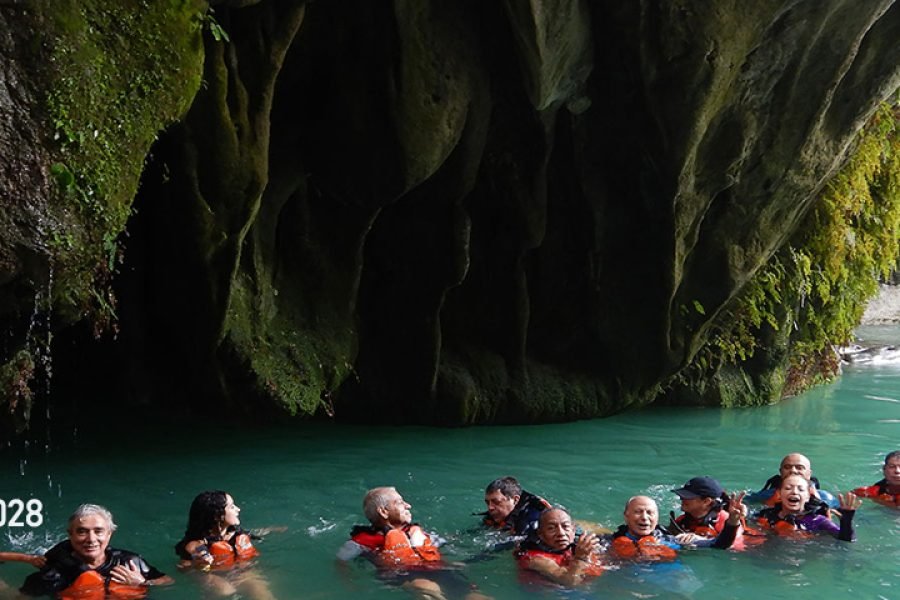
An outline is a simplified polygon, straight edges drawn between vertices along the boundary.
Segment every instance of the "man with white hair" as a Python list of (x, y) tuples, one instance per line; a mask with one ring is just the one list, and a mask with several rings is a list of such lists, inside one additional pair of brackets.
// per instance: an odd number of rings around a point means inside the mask
[(353, 527), (351, 537), (338, 551), (337, 558), (341, 561), (348, 561), (362, 555), (375, 563), (385, 580), (400, 585), (416, 597), (431, 600), (445, 600), (449, 597), (463, 597), (467, 600), (483, 599), (487, 597), (472, 589), (472, 585), (456, 570), (447, 570), (438, 546), (444, 541), (435, 535), (427, 532), (412, 521), (411, 505), (407, 503), (394, 487), (384, 486), (370, 489), (363, 499), (363, 511), (370, 524)]
[(116, 528), (112, 515), (106, 508), (95, 504), (83, 504), (77, 508), (68, 521), (68, 539), (51, 548), (45, 555), (46, 564), (40, 571), (27, 577), (20, 591), (27, 596), (39, 596), (59, 594), (81, 597), (86, 597), (99, 592), (111, 594), (128, 593), (132, 597), (141, 597), (148, 586), (172, 583), (172, 579), (144, 561), (139, 554), (108, 547), (111, 537)]

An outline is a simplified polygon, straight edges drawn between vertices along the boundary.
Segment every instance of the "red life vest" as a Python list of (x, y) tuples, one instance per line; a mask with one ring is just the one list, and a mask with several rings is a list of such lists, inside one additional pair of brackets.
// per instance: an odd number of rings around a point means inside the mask
[(411, 566), (419, 566), (430, 563), (441, 561), (440, 551), (433, 543), (431, 539), (419, 525), (413, 524), (400, 529), (390, 529), (386, 532), (367, 529), (356, 530), (350, 539), (372, 551), (380, 565), (386, 567)]
[(212, 568), (217, 569), (227, 569), (233, 566), (238, 562), (249, 560), (258, 556), (259, 552), (253, 545), (249, 534), (241, 531), (233, 536), (230, 540), (221, 540), (213, 542), (208, 545), (208, 551), (213, 558)]
[(776, 516), (771, 519), (765, 516), (758, 517), (758, 521), (763, 528), (770, 530), (778, 535), (797, 538), (809, 538), (814, 536), (813, 532), (800, 529), (792, 523)]
[[(536, 557), (543, 557), (551, 560), (561, 567), (567, 567), (574, 559), (574, 554), (571, 548), (561, 552), (555, 552), (543, 550), (536, 548), (529, 548), (516, 553), (518, 563), (521, 567), (526, 568), (529, 561)], [(605, 570), (602, 565), (593, 561), (588, 561), (582, 573), (586, 576), (599, 576), (603, 574)]]
[(887, 493), (886, 488), (880, 482), (871, 486), (857, 488), (853, 490), (854, 494), (860, 497), (868, 498), (882, 505), (893, 508), (900, 508), (900, 494), (891, 494)]
[[(708, 515), (704, 519), (688, 518), (690, 515), (684, 514), (675, 519), (676, 525), (685, 532), (693, 533), (708, 538), (714, 538), (718, 536), (724, 528), (729, 517), (728, 511), (724, 510), (720, 510), (714, 515)], [(743, 532), (745, 528), (742, 523), (739, 527), (735, 535), (735, 539), (730, 548), (736, 550), (744, 550), (744, 539)]]
[(88, 570), (79, 575), (67, 588), (60, 592), (58, 598), (62, 600), (104, 600), (108, 599), (123, 600), (135, 600), (144, 598), (147, 592), (146, 587), (126, 585), (110, 580), (95, 570)]
[(653, 535), (648, 535), (635, 540), (627, 535), (621, 535), (613, 538), (610, 550), (620, 558), (631, 560), (650, 561), (671, 561), (677, 559), (677, 550), (663, 543)]

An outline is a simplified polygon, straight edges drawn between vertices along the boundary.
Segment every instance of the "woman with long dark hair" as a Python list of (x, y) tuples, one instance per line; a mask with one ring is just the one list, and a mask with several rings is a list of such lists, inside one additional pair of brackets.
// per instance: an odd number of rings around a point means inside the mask
[(229, 596), (239, 592), (255, 600), (270, 600), (274, 598), (268, 586), (268, 582), (252, 568), (252, 560), (260, 554), (253, 545), (251, 534), (240, 527), (240, 507), (235, 504), (231, 495), (223, 491), (216, 490), (203, 492), (196, 496), (190, 507), (188, 522), (183, 539), (175, 545), (175, 550), (181, 560), (178, 566), (183, 569), (194, 569), (205, 573), (204, 585), (219, 596)]

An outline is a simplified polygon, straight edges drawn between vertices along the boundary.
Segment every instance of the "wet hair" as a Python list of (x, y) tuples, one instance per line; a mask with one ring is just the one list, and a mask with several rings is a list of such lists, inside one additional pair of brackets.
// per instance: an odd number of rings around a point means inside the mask
[(558, 511), (564, 513), (572, 522), (572, 516), (563, 506), (555, 505), (541, 511), (538, 520), (538, 529), (543, 522), (544, 517), (551, 512)]
[(894, 458), (900, 457), (900, 450), (896, 450), (891, 452), (887, 454), (884, 460), (884, 464), (886, 465)]
[(67, 528), (70, 532), (73, 524), (77, 521), (88, 516), (97, 515), (101, 516), (106, 522), (110, 533), (114, 532), (117, 527), (109, 510), (100, 505), (87, 503), (79, 506), (72, 514), (69, 518)]
[(376, 524), (382, 518), (378, 511), (383, 508), (387, 507), (391, 499), (392, 493), (397, 493), (395, 488), (390, 486), (384, 486), (371, 489), (366, 494), (363, 501), (363, 510), (366, 517), (372, 524)]
[(228, 494), (224, 491), (216, 490), (202, 492), (195, 497), (190, 508), (188, 522), (185, 532), (184, 539), (189, 540), (203, 539), (212, 532), (216, 531), (224, 517)]
[(506, 498), (511, 498), (517, 495), (521, 496), (522, 488), (518, 481), (513, 477), (508, 476), (493, 480), (486, 488), (485, 493), (487, 495), (499, 490)]

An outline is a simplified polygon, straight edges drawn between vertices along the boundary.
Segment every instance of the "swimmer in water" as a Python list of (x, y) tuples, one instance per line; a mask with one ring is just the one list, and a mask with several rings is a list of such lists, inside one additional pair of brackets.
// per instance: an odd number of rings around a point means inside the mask
[(821, 514), (830, 516), (829, 509), (831, 504), (835, 503), (833, 496), (829, 493), (820, 490), (820, 483), (812, 474), (811, 461), (801, 453), (792, 453), (783, 457), (779, 469), (779, 473), (769, 478), (765, 483), (762, 489), (748, 496), (748, 501), (757, 501), (771, 507), (781, 502), (779, 489), (783, 478), (793, 474), (801, 475), (810, 482), (810, 504)]
[(394, 487), (385, 486), (369, 489), (363, 500), (363, 511), (370, 525), (357, 525), (351, 531), (350, 537), (337, 552), (338, 565), (342, 565), (358, 557), (364, 557), (375, 564), (384, 580), (401, 586), (415, 597), (430, 600), (445, 600), (449, 597), (464, 597), (468, 600), (477, 600), (488, 598), (474, 589), (473, 585), (458, 571), (448, 570), (450, 566), (444, 562), (439, 547), (444, 540), (412, 521), (411, 506)]
[(735, 539), (743, 513), (743, 506), (737, 499), (729, 506), (729, 516), (721, 533), (711, 539), (692, 533), (670, 534), (658, 526), (658, 506), (652, 498), (645, 496), (634, 496), (627, 501), (624, 512), (625, 523), (610, 538), (610, 555), (616, 558), (641, 562), (646, 561), (674, 561), (677, 557), (677, 552), (682, 546), (713, 547), (723, 549), (731, 547)]
[(540, 516), (537, 530), (519, 544), (515, 554), (520, 568), (537, 573), (551, 581), (567, 587), (577, 586), (587, 578), (601, 575), (604, 569), (601, 559), (600, 542), (598, 536), (592, 533), (583, 533), (576, 538), (576, 527), (567, 511), (557, 506), (544, 511)]
[(173, 583), (172, 579), (149, 564), (138, 554), (125, 550), (110, 547), (109, 543), (117, 527), (110, 512), (104, 507), (94, 504), (81, 504), (70, 517), (68, 523), (68, 539), (57, 544), (44, 555), (46, 563), (39, 571), (28, 576), (20, 589), (21, 593), (27, 596), (56, 596), (85, 598), (107, 593), (135, 598), (143, 598), (149, 586), (165, 585)]
[(870, 486), (857, 488), (853, 491), (857, 496), (871, 499), (880, 504), (894, 508), (900, 508), (900, 450), (891, 452), (885, 457), (882, 469), (884, 478)]
[(537, 524), (542, 512), (551, 507), (546, 500), (523, 489), (517, 480), (512, 477), (504, 477), (492, 481), (486, 488), (484, 498), (487, 510), (479, 515), (484, 517), (483, 524), (489, 528), (507, 531), (513, 535), (521, 536), (537, 529)]
[(784, 477), (779, 490), (781, 502), (775, 506), (764, 509), (756, 517), (763, 527), (783, 535), (790, 535), (800, 532), (826, 532), (843, 541), (855, 541), (855, 534), (852, 523), (856, 511), (862, 502), (852, 491), (845, 494), (838, 494), (840, 505), (840, 525), (836, 524), (827, 516), (819, 513), (815, 505), (810, 503), (811, 495), (811, 484), (803, 475), (795, 474)]
[(229, 596), (240, 593), (254, 600), (275, 600), (267, 581), (247, 562), (260, 555), (252, 542), (254, 537), (240, 526), (240, 507), (236, 505), (231, 495), (223, 491), (205, 491), (196, 496), (190, 507), (188, 523), (183, 539), (174, 547), (180, 559), (179, 569), (193, 569), (202, 573), (204, 586), (216, 595)]
[[(680, 488), (672, 490), (681, 500), (682, 515), (676, 518), (673, 511), (671, 521), (667, 530), (668, 534), (676, 535), (680, 533), (693, 533), (706, 538), (715, 538), (723, 531), (730, 516), (728, 508), (732, 502), (742, 504), (744, 492), (729, 498), (718, 481), (710, 477), (694, 477)], [(744, 549), (743, 524), (739, 523), (734, 542), (731, 547), (735, 549)]]

